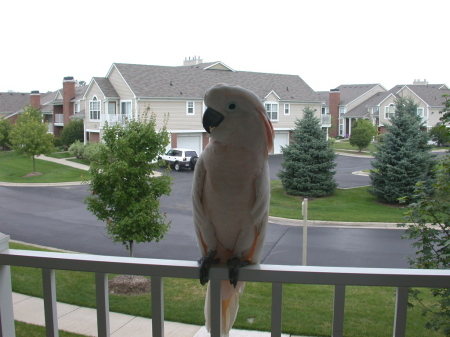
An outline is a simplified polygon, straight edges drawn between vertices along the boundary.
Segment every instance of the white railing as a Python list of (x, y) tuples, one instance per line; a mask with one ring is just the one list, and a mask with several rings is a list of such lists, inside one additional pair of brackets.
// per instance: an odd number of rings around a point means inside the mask
[(54, 125), (52, 123), (48, 123), (48, 128), (47, 133), (52, 133), (53, 135), (54, 129)]
[(64, 124), (64, 115), (62, 114), (54, 114), (54, 119), (55, 117), (54, 124)]
[[(63, 270), (95, 272), (97, 311), (97, 327), (99, 336), (110, 336), (108, 288), (107, 277), (108, 273), (151, 276), (152, 337), (164, 337), (164, 306), (163, 285), (164, 277), (187, 278), (195, 279), (199, 276), (197, 262), (187, 261), (164, 260), (75, 254), (55, 253), (19, 250), (8, 250), (9, 237), (0, 233), (0, 336), (15, 336), (12, 297), (10, 266), (42, 268), (45, 320), (47, 336), (58, 336), (58, 326), (56, 308), (56, 293), (55, 270)], [(343, 336), (345, 296), (346, 286), (384, 286), (397, 288), (395, 315), (393, 319), (393, 337), (405, 336), (407, 315), (408, 291), (410, 287), (448, 287), (450, 283), (450, 270), (394, 269), (291, 266), (269, 265), (252, 265), (240, 270), (240, 281), (272, 283), (272, 298), (266, 301), (272, 301), (271, 336), (281, 336), (282, 326), (282, 287), (284, 283), (328, 285), (335, 285), (332, 337)], [(220, 337), (221, 317), (221, 281), (228, 278), (227, 267), (213, 267), (210, 273), (211, 297), (212, 337)]]
[(321, 117), (322, 126), (324, 127), (331, 126), (331, 115), (329, 114), (322, 114)]
[(120, 114), (101, 114), (100, 117), (100, 124), (102, 128), (106, 122), (107, 122), (109, 126), (113, 126), (118, 124), (123, 125), (124, 125), (126, 121), (132, 119), (132, 115)]

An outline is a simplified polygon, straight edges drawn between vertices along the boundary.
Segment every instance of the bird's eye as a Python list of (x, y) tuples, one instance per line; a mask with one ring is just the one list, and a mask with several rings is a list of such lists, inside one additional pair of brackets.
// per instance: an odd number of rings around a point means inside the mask
[(232, 103), (231, 104), (230, 103), (228, 107), (230, 110), (234, 110), (236, 108), (236, 104)]

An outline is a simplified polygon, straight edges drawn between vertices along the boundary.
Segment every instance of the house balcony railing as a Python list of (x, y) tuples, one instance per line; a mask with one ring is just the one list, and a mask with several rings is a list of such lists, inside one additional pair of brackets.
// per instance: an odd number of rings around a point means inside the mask
[(101, 114), (100, 117), (100, 124), (102, 128), (105, 124), (107, 122), (109, 126), (113, 126), (118, 124), (121, 125), (125, 125), (125, 121), (132, 119), (133, 117), (132, 115), (124, 114)]
[(64, 115), (62, 114), (54, 114), (54, 125), (59, 126), (64, 126)]
[[(0, 336), (15, 336), (10, 266), (18, 266), (38, 268), (42, 269), (45, 321), (47, 336), (58, 336), (58, 325), (56, 307), (56, 293), (55, 270), (64, 270), (94, 272), (96, 281), (97, 327), (99, 336), (110, 336), (109, 313), (108, 286), (108, 273), (151, 276), (152, 337), (164, 337), (164, 302), (163, 285), (165, 277), (197, 279), (198, 275), (198, 264), (193, 261), (181, 261), (78, 254), (55, 253), (23, 250), (8, 250), (9, 236), (0, 233)], [(282, 326), (282, 288), (285, 283), (295, 284), (334, 285), (334, 301), (332, 327), (332, 337), (343, 336), (344, 327), (345, 299), (346, 286), (384, 286), (397, 288), (393, 326), (393, 337), (405, 336), (406, 330), (408, 298), (409, 287), (429, 287), (444, 288), (450, 285), (450, 270), (394, 269), (296, 266), (264, 265), (252, 265), (240, 270), (240, 280), (251, 282), (263, 282), (272, 284), (272, 296), (266, 300), (271, 303), (271, 336), (281, 336)], [(221, 317), (221, 280), (227, 280), (228, 274), (226, 267), (213, 267), (210, 272), (211, 298), (212, 337), (220, 337)]]
[(54, 130), (54, 125), (52, 123), (48, 123), (48, 128), (47, 133), (49, 133), (53, 134)]
[(321, 117), (322, 127), (331, 127), (331, 115), (329, 114), (322, 114)]

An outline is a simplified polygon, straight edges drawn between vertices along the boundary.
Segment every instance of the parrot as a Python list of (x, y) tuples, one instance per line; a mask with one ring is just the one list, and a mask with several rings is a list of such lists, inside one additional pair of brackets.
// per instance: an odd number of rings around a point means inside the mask
[[(238, 280), (239, 268), (260, 262), (267, 228), (270, 197), (270, 183), (268, 161), (268, 154), (273, 150), (274, 129), (260, 98), (250, 90), (235, 85), (217, 84), (206, 91), (204, 98), (206, 109), (202, 118), (203, 127), (209, 135), (209, 142), (199, 157), (194, 172), (192, 191), (192, 208), (196, 237), (201, 256), (198, 261), (200, 284), (205, 285), (209, 280), (209, 270), (215, 263), (226, 264), (228, 268), (229, 280), (221, 282), (222, 306), (222, 336), (228, 336), (236, 318), (239, 306), (239, 297), (243, 290), (245, 283)], [(205, 302), (205, 327), (210, 332), (210, 292), (208, 283)]]

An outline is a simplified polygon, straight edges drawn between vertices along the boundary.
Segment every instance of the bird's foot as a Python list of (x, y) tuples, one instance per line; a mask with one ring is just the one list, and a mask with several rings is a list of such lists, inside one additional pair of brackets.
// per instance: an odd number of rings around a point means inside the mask
[(198, 263), (200, 267), (199, 272), (199, 277), (201, 285), (205, 285), (209, 280), (209, 271), (213, 264), (216, 264), (220, 262), (220, 258), (216, 258), (216, 251), (210, 251), (208, 255), (199, 259)]
[(227, 262), (228, 267), (230, 284), (232, 284), (235, 288), (238, 282), (239, 268), (244, 267), (250, 264), (250, 261), (246, 260), (247, 261), (241, 261), (238, 257), (234, 257), (230, 259)]

